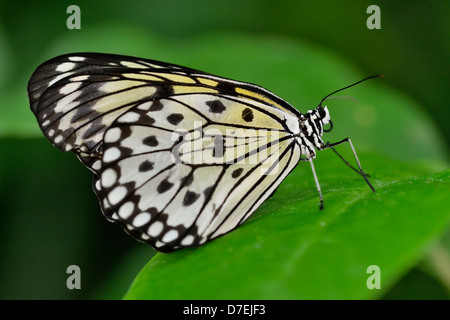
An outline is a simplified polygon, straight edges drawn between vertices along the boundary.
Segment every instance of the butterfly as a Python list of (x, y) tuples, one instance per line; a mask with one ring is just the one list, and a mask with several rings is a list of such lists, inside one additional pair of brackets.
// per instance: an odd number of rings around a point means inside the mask
[(168, 252), (187, 247), (199, 246), (240, 226), (275, 190), (300, 161), (308, 161), (312, 169), (320, 199), (320, 209), (323, 209), (323, 198), (313, 163), (317, 151), (333, 147), (346, 141), (350, 144), (359, 168), (348, 165), (363, 177), (372, 190), (374, 190), (361, 168), (356, 152), (349, 138), (335, 143), (323, 142), (322, 135), (333, 128), (328, 108), (321, 103), (331, 95), (373, 77), (369, 77), (326, 96), (315, 109), (303, 114), (275, 94), (257, 85), (233, 80), (173, 64), (127, 56), (95, 53), (75, 53), (56, 57), (40, 65), (33, 74), (28, 84), (28, 94), (31, 108), (43, 133), (52, 144), (63, 151), (72, 151), (94, 175), (93, 186), (103, 213), (107, 219), (120, 225), (133, 237), (149, 244), (159, 251)]

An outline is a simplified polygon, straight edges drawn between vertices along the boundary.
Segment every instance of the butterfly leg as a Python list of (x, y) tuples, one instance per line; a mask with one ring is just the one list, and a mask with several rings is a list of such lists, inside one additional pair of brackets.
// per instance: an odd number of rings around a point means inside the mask
[(323, 198), (320, 185), (318, 180), (312, 158), (309, 158), (309, 160), (313, 174), (320, 199), (320, 210), (323, 210), (324, 205)]
[[(352, 169), (362, 176), (373, 192), (375, 192), (374, 188), (369, 181), (367, 177), (369, 177), (363, 171), (361, 165), (357, 156), (356, 151), (350, 139), (351, 138), (347, 138), (335, 143), (331, 143), (327, 142), (324, 148), (331, 148), (344, 162), (346, 164)], [(333, 147), (343, 143), (348, 142), (353, 152), (355, 158), (358, 165), (359, 170), (355, 168), (346, 161)]]
[[(353, 166), (347, 161), (345, 159), (334, 147), (330, 146), (329, 148), (333, 150), (333, 151), (347, 166), (353, 170), (358, 174), (362, 176), (363, 176), (361, 172)], [(370, 175), (366, 173), (365, 172), (366, 177), (370, 177)]]

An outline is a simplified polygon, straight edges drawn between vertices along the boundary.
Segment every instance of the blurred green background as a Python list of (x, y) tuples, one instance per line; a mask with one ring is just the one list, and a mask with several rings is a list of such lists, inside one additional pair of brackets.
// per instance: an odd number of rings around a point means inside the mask
[[(395, 89), (414, 106), (408, 116), (414, 115), (417, 125), (401, 132), (406, 138), (411, 135), (411, 145), (418, 144), (417, 149), (386, 148), (386, 153), (403, 160), (432, 162), (438, 168), (447, 167), (449, 135), (448, 85), (450, 25), (449, 21), (450, 3), (446, 1), (246, 1), (183, 1), (168, 0), (162, 1), (32, 1), (0, 1), (0, 281), (0, 299), (26, 298), (44, 299), (121, 298), (135, 276), (155, 252), (150, 248), (137, 242), (103, 218), (90, 185), (92, 175), (76, 161), (73, 155), (60, 152), (44, 139), (28, 106), (26, 84), (34, 69), (44, 61), (60, 54), (78, 51), (97, 51), (132, 55), (175, 63), (243, 81), (257, 82), (306, 111), (328, 93), (366, 76), (383, 73), (387, 76), (376, 81)], [(435, 254), (434, 248), (389, 291), (384, 293), (384, 298), (448, 298), (448, 288), (426, 271)], [(349, 62), (356, 72), (345, 74), (336, 74), (341, 69), (315, 64), (300, 69), (282, 67), (295, 64), (295, 52), (300, 48), (326, 55), (327, 59)], [(373, 149), (382, 154), (382, 147), (399, 140), (395, 135), (387, 135), (373, 127), (360, 134), (371, 135)], [(82, 290), (67, 290), (66, 285), (66, 268), (73, 263), (82, 268)], [(77, 4), (81, 10), (81, 30), (69, 30), (66, 26), (67, 6)], [(381, 30), (369, 30), (366, 26), (367, 6), (377, 4), (381, 10)], [(381, 121), (394, 122), (404, 115), (394, 107), (383, 114)], [(350, 126), (342, 125), (340, 132), (353, 138), (360, 133)], [(439, 246), (439, 257), (448, 256), (448, 239), (444, 239)], [(305, 86), (311, 94), (299, 97), (298, 84)], [(337, 112), (336, 117), (345, 120), (345, 114)], [(261, 44), (261, 52), (254, 49)]]

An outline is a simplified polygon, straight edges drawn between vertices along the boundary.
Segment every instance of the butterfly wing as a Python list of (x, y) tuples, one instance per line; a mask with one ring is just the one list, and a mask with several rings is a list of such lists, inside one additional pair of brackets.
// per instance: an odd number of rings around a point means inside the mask
[[(104, 151), (102, 161), (102, 170), (96, 188), (105, 216), (121, 225), (133, 236), (152, 245), (160, 251), (169, 251), (182, 247), (200, 245), (235, 228), (248, 218), (275, 189), (298, 162), (300, 151), (289, 133), (285, 132), (281, 124), (269, 115), (263, 113), (254, 105), (250, 105), (233, 97), (223, 95), (219, 97), (209, 94), (187, 94), (182, 96), (155, 100), (138, 106), (117, 119), (106, 132), (104, 139)], [(237, 115), (252, 111), (255, 120), (253, 125), (243, 125), (244, 121), (224, 116), (232, 110)], [(222, 117), (211, 111), (211, 100), (225, 107)]]
[(96, 160), (101, 159), (103, 136), (105, 131), (118, 117), (137, 104), (159, 97), (171, 95), (171, 84), (165, 78), (152, 76), (150, 70), (157, 70), (162, 74), (169, 74), (180, 67), (173, 65), (160, 63), (150, 60), (144, 60), (116, 55), (107, 55), (92, 53), (81, 53), (61, 56), (48, 61), (37, 68), (29, 81), (28, 90), (31, 109), (37, 118), (40, 127), (46, 137), (57, 147), (65, 151), (74, 151), (91, 170), (99, 170), (100, 163)]
[(291, 136), (298, 127), (298, 111), (275, 95), (256, 85), (230, 80), (187, 68), (155, 61), (114, 55), (94, 54), (72, 54), (53, 59), (39, 67), (30, 80), (28, 88), (31, 107), (45, 136), (56, 146), (65, 151), (72, 150), (94, 174), (94, 188), (106, 217), (120, 224), (133, 236), (152, 245), (161, 251), (170, 251), (182, 247), (199, 245), (233, 229), (246, 220), (275, 189), (298, 162), (301, 152)]

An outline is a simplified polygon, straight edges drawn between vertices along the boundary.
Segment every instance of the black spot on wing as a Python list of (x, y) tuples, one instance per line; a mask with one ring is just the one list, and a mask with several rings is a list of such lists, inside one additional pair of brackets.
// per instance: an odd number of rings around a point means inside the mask
[(152, 136), (147, 137), (143, 140), (143, 144), (148, 146), (153, 147), (157, 146), (159, 144), (157, 139), (156, 136), (152, 135)]
[(168, 122), (171, 124), (176, 126), (177, 125), (184, 119), (183, 115), (178, 113), (173, 113), (175, 114), (170, 114), (167, 118)]
[(239, 168), (235, 170), (234, 170), (231, 175), (232, 175), (232, 178), (237, 178), (242, 174), (243, 170), (243, 168)]
[(146, 113), (140, 112), (140, 115), (138, 120), (137, 123), (143, 124), (149, 126), (147, 125), (151, 125), (155, 123), (155, 119), (147, 115)]
[(158, 86), (154, 95), (155, 97), (160, 98), (169, 97), (173, 95), (174, 93), (173, 87), (171, 85), (167, 84), (168, 85), (164, 85)]
[(187, 191), (183, 200), (183, 206), (188, 206), (192, 204), (199, 198), (200, 194), (191, 191)]
[(203, 192), (203, 193), (205, 197), (205, 199), (208, 199), (212, 193), (214, 189), (214, 186), (209, 186), (211, 187), (207, 187)]
[(226, 108), (220, 100), (210, 100), (212, 101), (207, 101), (206, 104), (210, 109), (209, 111), (212, 113), (222, 113)]
[(223, 92), (225, 92), (232, 95), (237, 95), (235, 88), (236, 89), (235, 85), (228, 83), (224, 81), (220, 81), (215, 87), (215, 89), (217, 89)]
[(158, 185), (157, 190), (159, 193), (163, 193), (169, 190), (173, 187), (173, 183), (169, 182), (166, 178), (165, 180), (161, 181), (162, 182)]
[(152, 104), (150, 108), (149, 107), (149, 111), (158, 111), (162, 110), (164, 106), (161, 102), (160, 100), (155, 100)]
[(139, 171), (142, 172), (146, 172), (152, 170), (153, 170), (154, 164), (154, 163), (148, 160), (147, 160), (143, 162), (139, 165)]
[(245, 108), (242, 113), (242, 118), (244, 121), (249, 122), (253, 121), (254, 117), (253, 112), (250, 108)]

